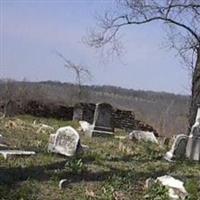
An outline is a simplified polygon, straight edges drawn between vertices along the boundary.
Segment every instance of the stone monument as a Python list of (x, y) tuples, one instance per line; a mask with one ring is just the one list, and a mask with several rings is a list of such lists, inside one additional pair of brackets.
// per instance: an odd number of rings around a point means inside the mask
[(100, 104), (96, 104), (95, 112), (94, 113), (94, 117), (93, 121), (92, 128), (89, 134), (90, 134), (91, 137), (96, 136), (104, 136), (102, 137), (109, 136), (113, 136), (114, 134), (113, 116), (112, 115), (113, 111), (113, 107), (109, 104), (105, 103), (98, 103)]
[(191, 160), (198, 161), (200, 161), (200, 106), (199, 104), (198, 108), (195, 122), (191, 129), (191, 130), (188, 140), (186, 148), (186, 157)]
[(50, 137), (49, 142), (48, 151), (61, 154), (67, 156), (72, 156), (76, 154), (77, 152), (81, 147), (80, 143), (80, 139), (79, 135), (75, 129), (69, 126), (65, 126), (67, 127), (62, 127), (57, 130), (56, 133), (57, 134), (51, 134)]

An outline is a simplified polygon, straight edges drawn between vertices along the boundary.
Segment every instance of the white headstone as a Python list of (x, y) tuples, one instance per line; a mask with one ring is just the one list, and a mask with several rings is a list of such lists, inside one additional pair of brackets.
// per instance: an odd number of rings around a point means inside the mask
[(66, 127), (59, 128), (56, 132), (56, 134), (51, 134), (48, 148), (49, 151), (61, 154), (67, 156), (74, 156), (80, 146), (80, 139), (79, 135), (75, 129), (70, 126), (66, 126)]

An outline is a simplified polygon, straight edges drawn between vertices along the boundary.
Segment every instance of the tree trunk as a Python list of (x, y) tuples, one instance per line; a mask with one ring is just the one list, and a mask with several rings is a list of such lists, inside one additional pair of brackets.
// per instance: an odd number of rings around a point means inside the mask
[(193, 73), (192, 82), (192, 94), (191, 101), (190, 112), (189, 121), (190, 129), (193, 124), (194, 124), (197, 112), (198, 105), (199, 107), (200, 105), (200, 47), (197, 52), (197, 58), (195, 68)]

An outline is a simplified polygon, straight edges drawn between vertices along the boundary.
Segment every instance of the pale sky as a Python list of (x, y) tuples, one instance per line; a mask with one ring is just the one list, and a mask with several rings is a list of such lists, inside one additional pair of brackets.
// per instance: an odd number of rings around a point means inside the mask
[(80, 63), (88, 68), (93, 76), (92, 80), (85, 82), (85, 84), (96, 85), (112, 85), (126, 88), (135, 89), (171, 92), (181, 94), (189, 94), (190, 90), (190, 80), (189, 73), (180, 62), (175, 51), (164, 48), (165, 36), (164, 30), (160, 25), (154, 24), (139, 26), (130, 26), (120, 31), (125, 50), (123, 55), (120, 59), (115, 58), (109, 62), (103, 62), (99, 52), (89, 47), (82, 43), (82, 38), (87, 34), (87, 30), (96, 25), (95, 15), (100, 15), (106, 10), (112, 9), (113, 4), (113, 0), (0, 0), (0, 35), (1, 43), (0, 54), (0, 77), (21, 80), (25, 78), (30, 81), (41, 81), (48, 80), (74, 83), (74, 74), (70, 71), (64, 68), (62, 60), (55, 54), (55, 50), (61, 52), (65, 57), (78, 64)]

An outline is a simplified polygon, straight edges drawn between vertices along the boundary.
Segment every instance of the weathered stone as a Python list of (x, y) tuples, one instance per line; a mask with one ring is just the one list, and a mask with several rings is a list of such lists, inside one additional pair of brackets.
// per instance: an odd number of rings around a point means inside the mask
[(188, 139), (186, 150), (186, 157), (190, 159), (190, 160), (199, 161), (200, 161), (200, 108), (198, 108), (195, 124), (192, 127), (191, 132)]
[(79, 121), (80, 126), (79, 130), (84, 132), (85, 133), (90, 132), (93, 127), (93, 126), (86, 121)]
[(91, 103), (78, 103), (80, 104), (76, 104), (73, 109), (73, 120), (87, 121), (89, 123), (93, 123), (94, 114), (96, 105)]
[(0, 134), (0, 150), (7, 149), (8, 146), (4, 137)]
[(113, 120), (112, 116), (113, 110), (112, 106), (110, 104), (102, 103), (101, 104), (97, 104), (95, 110), (93, 124), (93, 129), (91, 130), (89, 135), (93, 137), (96, 136), (104, 136), (102, 137), (110, 136), (114, 136), (114, 131)]
[(66, 179), (61, 179), (59, 183), (59, 189), (63, 189), (68, 185), (69, 181)]
[(80, 145), (80, 139), (79, 135), (75, 129), (70, 126), (66, 126), (66, 127), (59, 128), (56, 132), (56, 134), (51, 134), (50, 136), (48, 150), (52, 152), (58, 153), (67, 156), (71, 156), (75, 155), (75, 154), (81, 146)]
[(169, 189), (169, 196), (171, 200), (184, 200), (187, 196), (188, 194), (184, 186), (184, 183), (181, 181), (172, 177), (172, 176), (165, 175), (165, 176), (158, 177), (156, 180), (158, 182), (163, 185)]
[(28, 156), (33, 155), (36, 153), (34, 151), (30, 151), (16, 150), (0, 150), (0, 154), (3, 155), (3, 156), (6, 160), (8, 157), (15, 156)]
[(185, 156), (186, 147), (188, 136), (183, 134), (178, 134), (180, 135), (177, 135), (172, 145), (171, 150), (167, 152), (164, 158), (169, 161), (172, 161), (176, 159), (183, 159)]
[(132, 131), (129, 135), (129, 139), (131, 140), (135, 139), (139, 141), (143, 140), (144, 141), (149, 141), (155, 143), (159, 144), (158, 143), (158, 141), (155, 136), (153, 132), (143, 131), (137, 130)]
[(168, 195), (170, 200), (185, 200), (188, 195), (188, 193), (185, 188), (183, 182), (168, 175), (163, 175), (165, 176), (157, 177), (156, 179), (148, 178), (145, 182), (145, 188), (147, 189), (153, 187), (155, 183), (159, 183), (161, 185), (165, 186), (168, 190)]
[(186, 149), (186, 157), (190, 159), (190, 160), (199, 161), (200, 161), (200, 137), (197, 137), (192, 135), (190, 136), (189, 136)]

